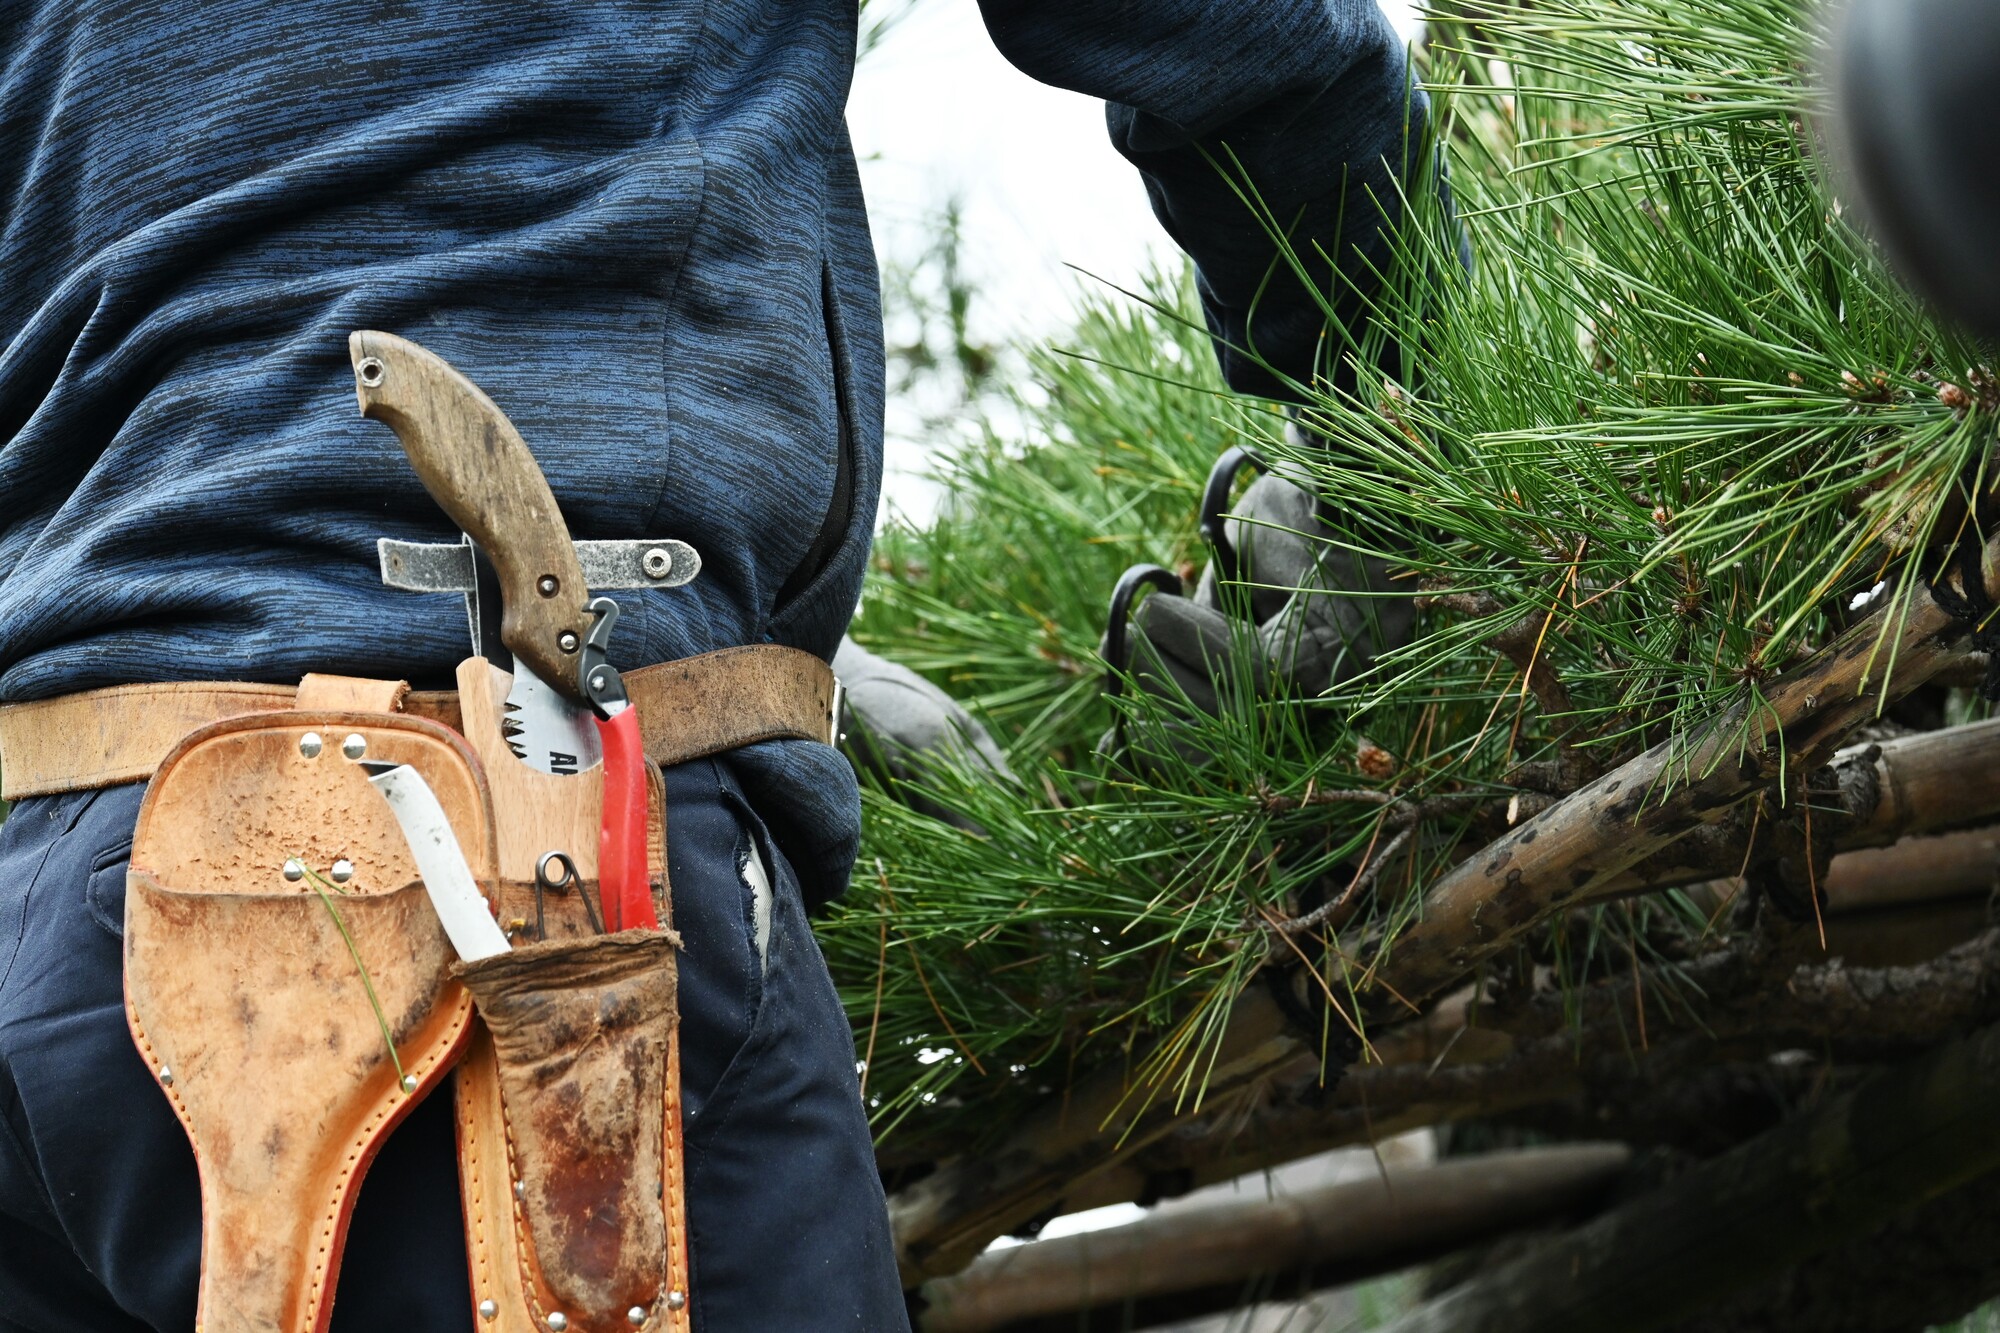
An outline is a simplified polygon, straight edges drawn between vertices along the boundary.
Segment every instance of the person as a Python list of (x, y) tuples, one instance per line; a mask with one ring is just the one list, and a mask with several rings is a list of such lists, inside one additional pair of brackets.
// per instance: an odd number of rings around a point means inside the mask
[[(355, 416), (346, 335), (370, 327), (415, 338), (485, 388), (532, 444), (576, 538), (681, 537), (705, 564), (689, 587), (627, 596), (611, 655), (621, 668), (767, 641), (832, 656), (859, 595), (880, 488), (883, 356), (874, 259), (843, 110), (856, 44), (856, 6), (765, 0), (497, 0), (465, 5), (317, 0), (4, 0), (0, 28), (0, 701), (10, 705), (136, 682), (226, 680), (289, 683), (317, 671), (444, 686), (468, 648), (455, 600), (385, 590), (376, 577), (376, 539), (452, 540), (388, 432)], [(705, 1330), (898, 1328), (906, 1321), (846, 1024), (805, 915), (843, 890), (859, 836), (855, 777), (833, 748), (774, 741), (668, 773), (673, 915), (682, 935), (682, 1048), (695, 1325)], [(1308, 256), (1318, 248), (1356, 276), (1384, 257), (1378, 227), (1424, 128), (1399, 39), (1372, 0), (982, 0), (991, 37), (1030, 76), (1108, 101), (1111, 142), (1141, 175), (1160, 221), (1197, 264), (1203, 305), (1231, 385), (1266, 395), (1322, 366), (1324, 313), (1237, 192), (1239, 171)], [(189, 1144), (128, 1037), (119, 995), (124, 874), (142, 783), (22, 798), (0, 832), (0, 1332), (186, 1331), (194, 1321), (200, 1219)], [(362, 1186), (331, 1328), (472, 1329), (447, 1096), (432, 1097), (393, 1135)], [(771, 868), (768, 934), (739, 868), (755, 848)]]

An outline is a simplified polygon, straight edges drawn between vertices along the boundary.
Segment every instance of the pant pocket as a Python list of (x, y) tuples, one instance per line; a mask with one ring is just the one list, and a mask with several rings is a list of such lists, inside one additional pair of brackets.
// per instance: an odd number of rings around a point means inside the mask
[[(83, 854), (70, 843), (102, 792), (94, 790), (56, 796), (32, 798), (16, 803), (0, 829), (0, 996), (5, 994), (18, 962), (30, 924), (29, 915), (52, 865), (75, 876)], [(108, 830), (108, 837), (130, 843), (131, 824)], [(86, 828), (80, 836), (107, 836), (105, 828)]]
[(92, 860), (85, 888), (85, 903), (92, 920), (114, 938), (123, 939), (126, 889), (126, 875), (129, 864), (132, 842), (128, 837), (101, 852)]

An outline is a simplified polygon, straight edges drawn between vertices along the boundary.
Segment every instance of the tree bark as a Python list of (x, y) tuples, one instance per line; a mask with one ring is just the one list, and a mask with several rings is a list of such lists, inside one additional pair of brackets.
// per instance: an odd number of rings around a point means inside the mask
[(1666, 1328), (1806, 1258), (1874, 1231), (1907, 1210), (2000, 1168), (2000, 1134), (1995, 1134), (1995, 1105), (2000, 1103), (2000, 1028), (1991, 1027), (1886, 1073), (1759, 1138), (1690, 1171), (1670, 1184), (1510, 1263), (1499, 1266), (1385, 1327), (1384, 1333), (1636, 1333)]

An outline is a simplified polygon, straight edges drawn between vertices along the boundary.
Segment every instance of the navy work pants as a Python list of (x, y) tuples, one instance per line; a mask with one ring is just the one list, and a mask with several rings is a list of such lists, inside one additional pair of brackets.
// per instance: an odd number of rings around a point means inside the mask
[[(884, 1206), (857, 1087), (852, 1041), (791, 874), (722, 766), (701, 760), (669, 771), (669, 861), (676, 924), (686, 941), (679, 972), (695, 1327), (703, 1333), (834, 1329), (873, 1333), (907, 1328)], [(21, 801), (0, 830), (0, 1333), (188, 1333), (194, 1323), (199, 1261), (199, 1206), (195, 1163), (183, 1132), (128, 1036), (122, 1000), (121, 939), (126, 866), (142, 788), (129, 786)], [(334, 1305), (332, 1333), (395, 1328), (471, 1333), (474, 1327), (456, 1175), (450, 1084), (433, 1093), (389, 1139), (362, 1186)], [(741, 869), (755, 847), (773, 888), (763, 912)]]

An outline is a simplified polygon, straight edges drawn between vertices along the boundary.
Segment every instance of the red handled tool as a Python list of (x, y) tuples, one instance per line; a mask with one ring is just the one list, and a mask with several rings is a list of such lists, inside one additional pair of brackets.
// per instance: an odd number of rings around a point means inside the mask
[(617, 602), (604, 596), (592, 599), (588, 608), (596, 617), (583, 646), (580, 678), (595, 715), (603, 750), (604, 796), (599, 862), (599, 887), (607, 931), (658, 927), (647, 871), (647, 800), (643, 747), (637, 717), (619, 673), (606, 659), (606, 645), (618, 615)]

